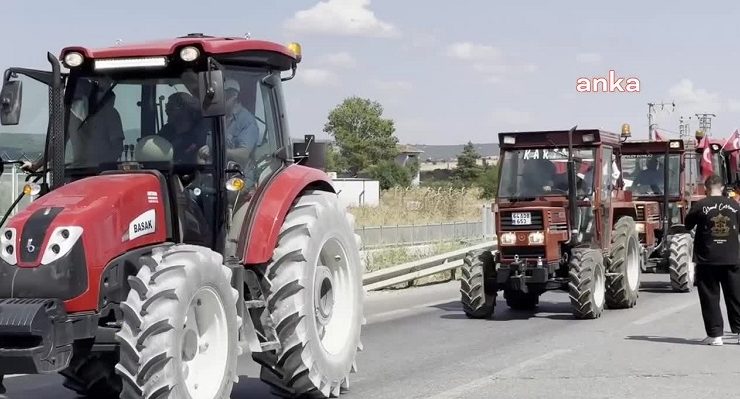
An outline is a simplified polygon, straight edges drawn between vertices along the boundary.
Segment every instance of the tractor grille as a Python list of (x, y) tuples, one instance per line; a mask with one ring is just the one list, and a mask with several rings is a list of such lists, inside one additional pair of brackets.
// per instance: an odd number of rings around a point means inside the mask
[(512, 213), (516, 213), (520, 211), (504, 211), (500, 213), (501, 231), (520, 231), (527, 230), (531, 231), (538, 230), (543, 230), (544, 228), (543, 216), (542, 211), (521, 211), (531, 213), (531, 218), (532, 224), (528, 225), (513, 225)]
[(636, 210), (637, 221), (644, 221), (645, 219), (645, 208), (642, 206), (638, 206)]
[(545, 246), (531, 246), (517, 247), (501, 246), (500, 251), (502, 258), (509, 259), (513, 259), (516, 254), (519, 258), (526, 259), (535, 259), (535, 260), (539, 257), (545, 258)]

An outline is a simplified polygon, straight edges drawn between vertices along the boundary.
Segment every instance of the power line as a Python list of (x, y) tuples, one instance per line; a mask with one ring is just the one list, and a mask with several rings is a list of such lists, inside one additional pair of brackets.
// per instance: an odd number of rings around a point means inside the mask
[(662, 103), (648, 103), (649, 108), (648, 115), (649, 141), (653, 141), (653, 137), (654, 126), (657, 126), (653, 122), (653, 114), (655, 111), (656, 106), (660, 106), (660, 111), (664, 110), (665, 106), (669, 104), (672, 108), (672, 111), (675, 111), (675, 102), (667, 103), (660, 102)]

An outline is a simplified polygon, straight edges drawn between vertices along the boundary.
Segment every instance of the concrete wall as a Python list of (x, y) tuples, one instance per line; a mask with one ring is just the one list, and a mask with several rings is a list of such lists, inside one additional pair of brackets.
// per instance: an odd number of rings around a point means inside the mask
[(379, 205), (380, 195), (380, 190), (379, 181), (362, 179), (340, 178), (332, 180), (332, 184), (339, 193), (339, 198), (343, 206), (365, 206), (374, 207)]

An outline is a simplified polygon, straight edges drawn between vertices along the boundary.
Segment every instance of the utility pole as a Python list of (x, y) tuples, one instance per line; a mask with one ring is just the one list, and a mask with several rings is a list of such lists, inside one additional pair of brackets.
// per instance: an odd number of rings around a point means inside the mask
[(699, 129), (703, 132), (705, 137), (708, 136), (711, 129), (711, 121), (712, 117), (716, 117), (717, 116), (715, 114), (705, 113), (702, 114), (695, 114), (695, 115), (699, 120)]
[(649, 131), (649, 141), (653, 141), (653, 136), (654, 126), (657, 126), (653, 122), (653, 115), (656, 106), (659, 106), (662, 111), (666, 105), (670, 105), (672, 107), (672, 111), (675, 111), (675, 102), (667, 103), (660, 102), (662, 103), (648, 103), (649, 108), (648, 117), (649, 127), (648, 125)]
[(689, 136), (690, 129), (690, 125), (689, 120), (693, 117), (689, 117), (687, 121), (685, 121), (683, 116), (680, 117), (679, 126), (679, 131), (680, 139), (684, 139)]

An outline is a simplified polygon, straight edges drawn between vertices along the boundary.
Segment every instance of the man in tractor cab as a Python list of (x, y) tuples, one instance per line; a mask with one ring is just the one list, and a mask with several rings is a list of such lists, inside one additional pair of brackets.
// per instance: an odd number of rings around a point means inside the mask
[[(96, 168), (101, 164), (115, 162), (122, 156), (124, 139), (124, 135), (121, 117), (115, 106), (115, 93), (99, 82), (95, 83), (88, 80), (79, 80), (76, 86), (65, 131), (67, 143), (71, 145), (71, 158), (66, 161), (73, 168)], [(28, 172), (36, 172), (43, 164), (43, 158), (33, 163), (29, 162), (24, 163), (22, 169)]]
[(662, 193), (662, 187), (664, 183), (664, 177), (656, 155), (647, 160), (646, 169), (641, 170), (634, 181), (633, 186), (637, 189), (642, 187), (641, 191), (647, 188), (655, 193)]
[(167, 122), (160, 131), (159, 135), (166, 139), (172, 144), (174, 153), (174, 162), (177, 164), (184, 164), (193, 165), (197, 163), (197, 155), (200, 148), (206, 145), (207, 136), (208, 132), (205, 120), (202, 116), (200, 107), (197, 99), (190, 94), (185, 92), (177, 92), (169, 96), (165, 108), (168, 117)]

